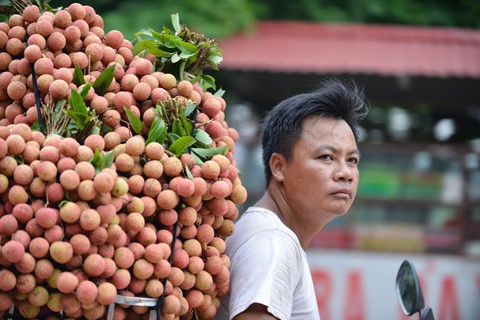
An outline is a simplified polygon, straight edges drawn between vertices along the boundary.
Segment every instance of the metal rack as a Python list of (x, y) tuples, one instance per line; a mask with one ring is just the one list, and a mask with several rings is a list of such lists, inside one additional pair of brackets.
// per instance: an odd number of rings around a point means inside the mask
[[(113, 320), (114, 312), (114, 308), (115, 304), (125, 304), (133, 306), (155, 307), (158, 303), (158, 299), (154, 298), (150, 298), (140, 297), (131, 296), (117, 295), (115, 301), (109, 305), (108, 309), (107, 318), (109, 320)], [(149, 320), (156, 320), (156, 312), (155, 308), (150, 310)]]

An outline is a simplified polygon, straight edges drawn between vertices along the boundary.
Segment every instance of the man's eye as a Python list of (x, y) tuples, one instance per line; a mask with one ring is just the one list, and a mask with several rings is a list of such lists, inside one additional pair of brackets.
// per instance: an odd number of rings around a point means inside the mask
[(322, 155), (318, 157), (319, 159), (326, 160), (331, 160), (334, 158), (330, 155)]
[(351, 158), (350, 157), (349, 162), (353, 163), (358, 164), (359, 160), (358, 158)]

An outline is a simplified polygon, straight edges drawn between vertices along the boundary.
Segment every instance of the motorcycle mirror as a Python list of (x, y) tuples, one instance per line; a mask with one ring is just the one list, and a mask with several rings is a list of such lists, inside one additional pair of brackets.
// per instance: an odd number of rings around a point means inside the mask
[(422, 293), (417, 274), (414, 267), (412, 263), (405, 259), (401, 265), (398, 271), (396, 279), (396, 287), (397, 295), (400, 301), (401, 306), (404, 313), (408, 316), (410, 316), (419, 311), (425, 307), (424, 301)]

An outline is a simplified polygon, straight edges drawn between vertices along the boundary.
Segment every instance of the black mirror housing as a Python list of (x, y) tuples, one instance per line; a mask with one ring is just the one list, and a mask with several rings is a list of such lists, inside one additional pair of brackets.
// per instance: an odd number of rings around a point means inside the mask
[(422, 292), (418, 277), (414, 267), (408, 260), (404, 260), (399, 269), (397, 274), (396, 281), (397, 296), (398, 296), (403, 311), (408, 317), (419, 311), (423, 309), (425, 306)]

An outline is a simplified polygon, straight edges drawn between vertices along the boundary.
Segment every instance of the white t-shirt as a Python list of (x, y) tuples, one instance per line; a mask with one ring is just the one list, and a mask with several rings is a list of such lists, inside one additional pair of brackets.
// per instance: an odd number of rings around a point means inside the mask
[(293, 231), (283, 224), (277, 215), (269, 210), (257, 207), (250, 207), (237, 222), (234, 234), (226, 240), (227, 255), (231, 258), (230, 275), (230, 293), (222, 298), (222, 304), (215, 319), (220, 320), (231, 319), (248, 308), (251, 304), (256, 303), (265, 305), (270, 313), (278, 319), (287, 320), (313, 320), (320, 319), (313, 283), (306, 255)]

